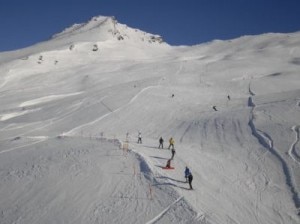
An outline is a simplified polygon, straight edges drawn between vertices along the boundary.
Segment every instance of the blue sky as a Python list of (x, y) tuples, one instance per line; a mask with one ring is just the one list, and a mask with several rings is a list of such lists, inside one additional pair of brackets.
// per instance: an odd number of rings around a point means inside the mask
[(279, 32), (283, 33), (300, 31), (300, 0), (0, 0), (0, 51), (15, 50), (49, 39), (54, 34), (59, 32), (75, 23), (80, 23), (87, 22), (91, 17), (99, 15), (110, 16), (115, 16), (118, 21), (131, 27), (140, 29), (150, 33), (161, 35), (165, 41), (172, 45), (189, 45), (198, 44), (216, 39), (226, 40), (246, 35), (251, 35), (260, 34), (268, 32)]

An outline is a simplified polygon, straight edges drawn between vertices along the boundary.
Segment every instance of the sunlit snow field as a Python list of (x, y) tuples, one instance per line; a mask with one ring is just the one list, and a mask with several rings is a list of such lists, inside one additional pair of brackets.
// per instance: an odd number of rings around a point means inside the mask
[[(175, 223), (244, 224), (300, 224), (299, 210), (300, 203), (300, 33), (247, 36), (228, 41), (217, 41), (194, 46), (171, 46), (163, 42), (159, 36), (146, 33), (119, 23), (112, 18), (96, 17), (87, 23), (71, 27), (49, 40), (27, 48), (0, 54), (0, 223), (50, 223)], [(162, 169), (172, 154), (167, 148), (169, 137), (174, 137), (176, 153), (173, 162), (174, 170)], [(184, 179), (184, 166), (191, 168), (194, 178), (192, 191)], [(164, 139), (164, 149), (158, 149), (158, 140), (161, 135)], [(137, 137), (139, 130), (143, 137), (143, 144), (137, 144)], [(216, 106), (217, 112), (211, 107)]]

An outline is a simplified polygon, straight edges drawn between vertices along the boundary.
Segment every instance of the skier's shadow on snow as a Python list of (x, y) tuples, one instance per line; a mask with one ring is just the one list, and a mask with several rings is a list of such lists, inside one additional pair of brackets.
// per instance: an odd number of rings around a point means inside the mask
[[(163, 182), (159, 183), (159, 182), (151, 186), (157, 186), (162, 185), (166, 186), (166, 185), (170, 186), (175, 187), (186, 190), (191, 190), (187, 187), (185, 187), (177, 185), (173, 183), (167, 182)], [(180, 182), (182, 181), (174, 180)], [(187, 182), (183, 182), (181, 183), (185, 183)]]
[(116, 196), (109, 196), (112, 198), (123, 199), (138, 200), (147, 200), (148, 202), (149, 198), (143, 197), (137, 197), (123, 196), (118, 197)]
[(158, 149), (158, 147), (150, 146), (148, 146), (144, 145), (145, 148), (149, 148)]
[(157, 179), (162, 179), (169, 180), (180, 183), (188, 183), (186, 181), (178, 180), (165, 176), (160, 176), (162, 177), (157, 177)]
[(166, 165), (154, 165), (157, 167), (162, 168), (166, 168)]
[(149, 156), (156, 159), (167, 160), (169, 159), (167, 158), (166, 158), (155, 156)]

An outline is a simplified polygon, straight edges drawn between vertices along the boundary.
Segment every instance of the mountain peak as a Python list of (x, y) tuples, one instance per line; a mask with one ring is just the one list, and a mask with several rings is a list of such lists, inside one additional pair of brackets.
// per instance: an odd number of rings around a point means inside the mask
[(108, 23), (109, 20), (113, 21), (113, 20), (115, 21), (113, 17), (95, 16), (97, 17), (93, 17), (87, 22), (78, 24), (74, 24), (71, 26), (65, 29), (61, 32), (57, 34), (53, 35), (53, 39), (61, 38), (71, 36), (77, 35), (85, 32), (93, 30), (99, 28), (107, 23)]
[(75, 24), (67, 28), (61, 32), (52, 36), (52, 39), (56, 40), (68, 38), (73, 42), (82, 41), (96, 41), (98, 42), (110, 40), (116, 40), (120, 41), (125, 40), (131, 40), (135, 42), (139, 41), (143, 42), (152, 43), (162, 43), (164, 42), (161, 36), (147, 33), (138, 29), (131, 28), (126, 25), (118, 23), (115, 17), (111, 16), (110, 17), (102, 16), (96, 16), (91, 18), (88, 22), (79, 24)]
[[(164, 42), (161, 36), (148, 33), (135, 28), (131, 28), (124, 24), (119, 23), (113, 16), (108, 17), (104, 16), (95, 16), (85, 23), (75, 24), (54, 35), (48, 40), (23, 49), (18, 50), (18, 53), (14, 53), (10, 52), (5, 54), (0, 55), (0, 63), (15, 59), (16, 54), (18, 58), (26, 58), (34, 54), (61, 49), (70, 49), (75, 46), (82, 46), (87, 45), (88, 47), (84, 50), (89, 50), (91, 45), (93, 50), (101, 46), (105, 46), (109, 48), (127, 47), (132, 55), (132, 48), (140, 57), (154, 51), (145, 51), (145, 49), (153, 48), (158, 49), (158, 52), (165, 47), (169, 48), (169, 45)], [(116, 50), (111, 52), (113, 52), (117, 54)], [(128, 52), (124, 54), (128, 56)], [(120, 56), (118, 51), (118, 57)]]

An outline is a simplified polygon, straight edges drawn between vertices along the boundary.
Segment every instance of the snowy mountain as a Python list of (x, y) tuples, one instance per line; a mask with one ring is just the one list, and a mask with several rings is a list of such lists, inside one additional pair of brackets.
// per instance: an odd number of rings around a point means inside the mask
[[(0, 53), (0, 219), (0, 223), (206, 223), (214, 224), (235, 223), (251, 224), (256, 223), (300, 223), (299, 211), (300, 173), (300, 33), (282, 34), (273, 33), (254, 36), (246, 36), (227, 41), (218, 40), (194, 46), (171, 46), (164, 42), (161, 37), (118, 23), (114, 17), (93, 17), (86, 24), (76, 24), (55, 35), (51, 39), (20, 50)], [(162, 170), (172, 153), (167, 149), (169, 137), (174, 137), (176, 153), (172, 165), (174, 170)], [(192, 170), (194, 190), (190, 190), (184, 178), (184, 169), (187, 165)], [(158, 138), (164, 137), (164, 149), (158, 149)], [(137, 144), (138, 131), (142, 133), (142, 144)]]
[[(40, 53), (44, 51), (61, 50), (67, 48), (73, 49), (74, 45), (92, 45), (92, 48), (95, 48), (94, 45), (101, 44), (105, 46), (113, 45), (114, 44), (119, 46), (136, 45), (139, 43), (139, 47), (143, 46), (146, 47), (150, 44), (156, 45), (159, 44), (167, 45), (160, 36), (147, 33), (137, 29), (133, 29), (117, 22), (117, 20), (113, 17), (106, 17), (100, 16), (98, 17), (94, 17), (86, 23), (80, 24), (76, 24), (53, 36), (50, 40), (42, 42), (28, 48), (15, 51), (2, 53), (0, 56), (0, 63), (19, 58), (26, 58), (31, 55)], [(117, 42), (124, 42), (121, 44)]]

